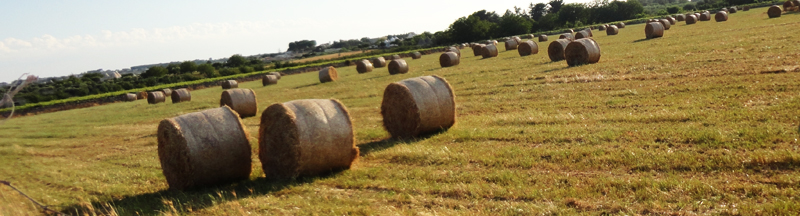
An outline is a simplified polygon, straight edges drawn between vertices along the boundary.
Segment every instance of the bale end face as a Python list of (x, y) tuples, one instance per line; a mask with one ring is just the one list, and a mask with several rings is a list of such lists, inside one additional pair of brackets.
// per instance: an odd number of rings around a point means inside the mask
[(408, 73), (409, 69), (408, 65), (405, 60), (401, 59), (395, 59), (390, 62), (388, 66), (388, 70), (391, 75), (398, 74), (403, 74)]
[(690, 15), (685, 18), (685, 22), (687, 25), (691, 24), (695, 24), (697, 21), (697, 16), (693, 15)]
[(369, 61), (365, 59), (366, 60), (357, 61), (356, 64), (356, 69), (358, 73), (365, 73), (372, 72), (374, 68), (372, 63)]
[(726, 12), (722, 11), (719, 11), (715, 14), (715, 18), (716, 22), (720, 22), (727, 21), (728, 19), (728, 14)]
[(655, 38), (662, 37), (664, 32), (664, 28), (662, 24), (659, 22), (650, 22), (652, 23), (647, 23), (645, 27), (646, 38), (649, 39)]
[(329, 67), (323, 69), (319, 71), (319, 79), (321, 83), (332, 82), (338, 80), (338, 73), (336, 69), (333, 66), (329, 66)]
[(409, 138), (450, 128), (455, 124), (456, 113), (455, 112), (455, 95), (450, 85), (444, 78), (435, 75), (407, 79), (399, 82), (389, 84), (385, 90), (383, 100), (381, 106), (381, 113), (383, 117), (383, 124), (387, 131), (395, 138)]
[(600, 48), (596, 41), (590, 38), (586, 38), (582, 39), (579, 39), (569, 43), (565, 49), (565, 58), (569, 66), (577, 66), (585, 64), (590, 64), (597, 63), (601, 56)]
[(552, 62), (553, 61), (560, 61), (565, 59), (564, 51), (567, 45), (569, 44), (570, 40), (564, 39), (559, 39), (550, 43), (548, 47), (548, 55)]
[(277, 76), (273, 75), (266, 75), (262, 77), (262, 86), (273, 85), (277, 84), (279, 78)]
[(769, 18), (777, 18), (781, 16), (782, 14), (780, 7), (776, 5), (774, 5), (770, 7), (767, 12)]
[(608, 35), (617, 35), (619, 32), (619, 28), (616, 26), (612, 26), (614, 25), (610, 26), (606, 29), (607, 36)]
[(255, 92), (251, 89), (230, 89), (232, 90), (227, 90), (222, 93), (220, 101), (220, 106), (226, 106), (230, 108), (238, 113), (239, 117), (243, 118), (255, 116), (257, 114), (258, 108), (256, 96)]
[(378, 58), (373, 58), (372, 61), (373, 67), (378, 68), (386, 67), (387, 66), (386, 61), (383, 57), (376, 57)]
[(460, 63), (460, 59), (456, 53), (447, 51), (449, 52), (446, 52), (441, 54), (439, 60), (441, 68), (442, 67), (449, 67), (457, 65)]
[(518, 46), (518, 42), (517, 41), (513, 39), (510, 39), (505, 42), (505, 48), (507, 51), (512, 50), (516, 50)]
[(534, 42), (529, 40), (521, 43), (518, 48), (518, 52), (520, 55), (521, 56), (526, 56), (534, 54), (538, 54), (539, 49), (537, 44)]
[(486, 45), (488, 46), (484, 46), (481, 51), (481, 54), (483, 58), (489, 58), (498, 56), (499, 52), (498, 53), (498, 48), (494, 45)]

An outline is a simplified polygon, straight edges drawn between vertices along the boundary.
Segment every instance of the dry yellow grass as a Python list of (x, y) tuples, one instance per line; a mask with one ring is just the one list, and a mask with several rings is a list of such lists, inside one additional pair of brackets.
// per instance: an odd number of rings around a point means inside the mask
[[(319, 60), (329, 60), (352, 55), (357, 54), (361, 54), (362, 52), (363, 51), (352, 51), (348, 52), (340, 53), (324, 55), (320, 56), (316, 56), (292, 61), (294, 63), (301, 63), (314, 61)], [(367, 50), (363, 52), (370, 52), (372, 50)]]

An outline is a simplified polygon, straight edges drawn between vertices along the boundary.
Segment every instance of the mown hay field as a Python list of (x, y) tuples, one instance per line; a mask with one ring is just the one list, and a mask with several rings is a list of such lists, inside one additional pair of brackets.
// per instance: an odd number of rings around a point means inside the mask
[[(603, 55), (597, 64), (568, 68), (566, 62), (549, 62), (546, 43), (539, 43), (539, 54), (520, 58), (516, 50), (500, 52), (498, 57), (483, 59), (465, 48), (460, 65), (442, 69), (436, 53), (417, 60), (406, 59), (411, 70), (407, 74), (389, 75), (387, 68), (376, 68), (372, 73), (358, 74), (353, 67), (338, 68), (339, 81), (320, 84), (316, 72), (282, 77), (278, 84), (262, 87), (259, 81), (240, 83), (240, 88), (252, 88), (258, 95), (259, 115), (243, 120), (251, 136), (253, 172), (249, 180), (186, 192), (168, 190), (157, 156), (156, 126), (161, 119), (217, 107), (222, 89), (218, 87), (192, 91), (192, 102), (149, 105), (142, 100), (12, 119), (0, 125), (0, 179), (7, 180), (37, 200), (64, 212), (133, 215), (173, 214), (220, 215), (257, 214), (383, 215), (566, 214), (732, 214), (755, 215), (796, 214), (800, 209), (800, 150), (797, 144), (800, 103), (800, 20), (796, 12), (768, 20), (765, 7), (731, 14), (726, 22), (705, 21), (690, 25), (680, 22), (664, 33), (664, 37), (645, 41), (644, 24), (630, 25), (611, 37), (600, 31), (594, 34)], [(350, 170), (289, 181), (265, 180), (256, 152), (260, 114), (269, 104), (309, 98), (338, 98), (351, 112), (357, 143), (362, 156)], [(457, 123), (449, 131), (413, 140), (391, 140), (382, 126), (380, 106), (384, 88), (390, 83), (413, 77), (436, 74), (450, 81), (456, 94)], [(0, 215), (39, 214), (33, 205), (7, 187), (0, 185)]]
[[(329, 60), (347, 56), (364, 53), (365, 52), (359, 51), (348, 51), (350, 52), (337, 53), (324, 55), (305, 58), (297, 60), (293, 60), (292, 62), (297, 63), (302, 63), (314, 61), (319, 60)], [(366, 52), (372, 51), (370, 50), (366, 50)]]

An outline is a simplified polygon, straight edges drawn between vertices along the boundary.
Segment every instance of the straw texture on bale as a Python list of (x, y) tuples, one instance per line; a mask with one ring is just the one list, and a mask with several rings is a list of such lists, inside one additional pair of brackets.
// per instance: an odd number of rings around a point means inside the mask
[(691, 24), (695, 24), (697, 21), (697, 17), (694, 15), (688, 15), (685, 20), (685, 22), (687, 25)]
[(491, 39), (490, 44), (496, 46), (498, 45), (498, 41), (494, 40), (492, 40)]
[(792, 1), (791, 0), (787, 0), (783, 5), (784, 11), (789, 11), (793, 9), (791, 8), (795, 6), (794, 5)]
[(223, 81), (221, 87), (222, 85), (222, 89), (227, 89), (238, 88), (238, 82), (234, 80), (225, 80), (227, 81)]
[(570, 41), (574, 40), (575, 38), (573, 34), (569, 33), (564, 33), (559, 36), (559, 39), (566, 39)]
[(619, 28), (616, 26), (613, 25), (609, 26), (606, 30), (607, 35), (617, 35), (619, 32)]
[(387, 64), (385, 59), (382, 57), (375, 57), (377, 58), (373, 58), (372, 61), (373, 67), (378, 68), (386, 67)]
[(172, 103), (188, 102), (191, 101), (191, 94), (188, 89), (184, 88), (180, 88), (182, 89), (173, 90), (171, 97)]
[(280, 80), (282, 76), (280, 73), (281, 72), (272, 72), (268, 73), (268, 75), (272, 75), (276, 76), (278, 80)]
[(161, 92), (166, 96), (171, 96), (172, 90), (170, 89), (162, 89)]
[(616, 24), (617, 27), (621, 29), (621, 28), (625, 28), (625, 24), (622, 22), (618, 22), (620, 23)]
[(515, 40), (516, 43), (519, 44), (523, 41), (522, 40), (519, 36), (514, 36), (510, 38), (514, 40)]
[(572, 29), (567, 29), (569, 30), (564, 31), (564, 33), (568, 33), (574, 35), (575, 33), (576, 32)]
[(148, 92), (148, 95), (147, 100), (149, 104), (155, 104), (165, 102), (166, 100), (164, 93), (160, 91), (156, 91), (152, 92)]
[(604, 25), (602, 25), (598, 27), (598, 30), (601, 31), (605, 31), (606, 30), (606, 26)]
[(736, 13), (738, 9), (734, 7), (732, 7), (727, 11), (731, 13)]
[(511, 50), (516, 50), (518, 46), (519, 45), (517, 41), (513, 39), (510, 39), (505, 42), (505, 47), (506, 51)]
[(675, 16), (676, 20), (681, 22), (685, 21), (685, 15), (681, 14), (679, 14)]
[(388, 66), (388, 70), (391, 75), (398, 74), (403, 74), (408, 73), (409, 69), (408, 65), (404, 59), (395, 59), (390, 62)]
[(439, 60), (441, 67), (449, 67), (457, 65), (460, 63), (460, 59), (458, 55), (456, 53), (447, 51), (449, 52), (442, 53), (440, 56)]
[(742, 10), (745, 11), (749, 11), (750, 10), (750, 6), (744, 6)]
[(123, 100), (126, 101), (136, 101), (138, 99), (137, 94), (132, 93), (128, 93), (124, 95), (121, 96), (123, 96)]
[(548, 36), (546, 35), (541, 35), (538, 37), (539, 41), (539, 42), (543, 42), (548, 40)]
[(776, 5), (774, 5), (770, 7), (767, 12), (769, 18), (776, 18), (780, 17), (782, 12), (781, 11), (780, 7)]
[(587, 31), (583, 30), (584, 31), (580, 31), (575, 34), (575, 39), (587, 38), (591, 37)]
[(336, 69), (332, 66), (329, 66), (319, 71), (319, 79), (321, 83), (330, 82), (338, 80), (338, 73)]
[(146, 93), (148, 92), (143, 91), (141, 93), (140, 91), (137, 95), (137, 97), (139, 100), (143, 99), (147, 99), (148, 94)]
[(662, 24), (659, 22), (653, 22), (645, 24), (645, 28), (646, 38), (649, 39), (655, 38), (662, 37), (664, 32), (664, 28)]
[(278, 77), (277, 77), (274, 75), (265, 75), (262, 79), (262, 86), (273, 85), (278, 83)]
[(435, 75), (412, 78), (390, 84), (386, 87), (381, 106), (381, 113), (383, 117), (383, 124), (387, 131), (395, 138), (408, 138), (448, 129), (454, 125), (456, 120), (455, 95), (451, 86), (444, 78)]
[(559, 39), (550, 43), (548, 47), (548, 55), (552, 62), (553, 61), (560, 61), (565, 59), (564, 49), (565, 50), (567, 45), (569, 44), (570, 40), (564, 39)]
[(413, 60), (414, 59), (420, 59), (422, 54), (419, 52), (414, 52), (410, 54)]
[(449, 47), (447, 51), (449, 52), (453, 52), (456, 53), (459, 58), (461, 57), (461, 53), (460, 50), (454, 47)]
[(715, 20), (718, 22), (727, 21), (728, 19), (728, 14), (726, 12), (722, 11), (718, 11), (715, 15)]
[(710, 21), (711, 19), (710, 14), (706, 13), (701, 13), (699, 19), (701, 21)]
[(665, 19), (661, 19), (659, 20), (658, 20), (662, 25), (664, 29), (665, 30), (669, 30), (671, 26), (671, 22), (670, 24), (669, 20)]
[(482, 47), (481, 52), (482, 57), (485, 58), (489, 58), (498, 56), (499, 52), (498, 49), (495, 45), (489, 45)]
[(163, 173), (170, 188), (181, 190), (246, 179), (251, 175), (251, 155), (252, 151), (248, 139), (247, 130), (236, 113), (228, 107), (221, 107), (183, 115), (163, 120), (159, 124), (157, 133), (158, 145), (158, 154)]
[(223, 91), (220, 100), (220, 106), (227, 106), (236, 112), (242, 118), (251, 117), (256, 115), (258, 110), (257, 101), (255, 92), (251, 89), (231, 89), (229, 90)]
[(593, 32), (591, 28), (587, 28), (583, 30), (584, 32), (588, 33), (589, 38), (590, 37), (593, 37)]
[(479, 44), (474, 44), (476, 45), (472, 46), (474, 56), (481, 56), (482, 54), (482, 48), (487, 45)]
[(524, 42), (523, 42), (519, 45), (518, 50), (518, 54), (519, 52), (520, 56), (527, 56), (533, 54), (538, 54), (539, 49), (537, 44), (533, 41), (529, 40)]
[(369, 61), (365, 59), (364, 60), (356, 61), (356, 69), (358, 73), (363, 73), (372, 72), (374, 68), (372, 63)]
[(586, 64), (590, 64), (597, 63), (601, 57), (600, 48), (594, 39), (590, 38), (585, 38), (583, 39), (578, 39), (574, 41), (569, 43), (565, 49), (565, 58), (569, 66), (574, 66)]
[(272, 179), (291, 179), (301, 176), (316, 175), (344, 169), (349, 169), (359, 156), (359, 149), (355, 145), (355, 140), (352, 122), (349, 112), (342, 103), (334, 99), (311, 99), (309, 100), (298, 100), (273, 104), (263, 111), (259, 131), (259, 156), (266, 177)]

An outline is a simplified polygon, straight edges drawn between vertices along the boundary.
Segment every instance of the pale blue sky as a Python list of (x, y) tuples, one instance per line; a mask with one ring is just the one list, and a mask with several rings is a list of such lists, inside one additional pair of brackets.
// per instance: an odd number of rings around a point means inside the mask
[(149, 0), (127, 1), (70, 1), (60, 0), (44, 1), (0, 0), (0, 82), (8, 82), (19, 77), (23, 73), (30, 73), (41, 77), (62, 76), (97, 69), (121, 69), (137, 65), (176, 61), (227, 57), (234, 54), (253, 55), (287, 50), (289, 42), (305, 39), (316, 40), (319, 44), (341, 39), (357, 39), (363, 37), (374, 37), (411, 32), (438, 31), (444, 30), (456, 19), (482, 9), (493, 11), (501, 14), (514, 6), (527, 8), (530, 3), (547, 1), (501, 0), (438, 1), (408, 0), (391, 3), (384, 1), (360, 1), (348, 0), (332, 1), (230, 1), (153, 1)]

